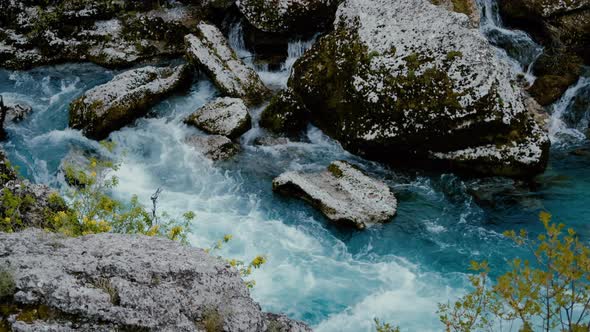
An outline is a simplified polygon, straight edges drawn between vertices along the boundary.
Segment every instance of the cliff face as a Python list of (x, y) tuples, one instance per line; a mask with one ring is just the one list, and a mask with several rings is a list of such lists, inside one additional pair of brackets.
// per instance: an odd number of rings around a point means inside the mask
[(142, 236), (103, 234), (72, 238), (33, 229), (11, 234), (0, 233), (0, 286), (0, 297), (4, 296), (2, 308), (4, 326), (16, 331), (69, 331), (73, 330), (100, 331), (122, 330), (147, 331), (310, 331), (305, 325), (280, 316), (263, 313), (259, 305), (250, 298), (248, 289), (237, 272), (222, 260), (211, 256), (204, 251), (179, 244), (165, 239)]

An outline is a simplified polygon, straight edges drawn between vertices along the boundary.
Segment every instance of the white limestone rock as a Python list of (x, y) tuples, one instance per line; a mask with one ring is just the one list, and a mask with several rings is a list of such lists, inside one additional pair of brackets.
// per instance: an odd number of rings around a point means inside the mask
[(273, 180), (273, 190), (285, 194), (301, 198), (320, 210), (329, 220), (340, 223), (352, 224), (359, 229), (364, 229), (374, 224), (387, 222), (396, 214), (397, 206), (397, 201), (393, 193), (387, 185), (366, 175), (349, 163), (342, 161), (334, 161), (325, 172), (315, 173), (286, 172)]
[(204, 70), (224, 95), (232, 97), (241, 98), (249, 105), (259, 104), (269, 94), (269, 90), (265, 86), (256, 72), (250, 68), (240, 59), (237, 56), (230, 46), (227, 40), (218, 28), (212, 25), (204, 23), (200, 23), (197, 28), (197, 35), (190, 34), (185, 36), (186, 52), (189, 60)]
[(115, 76), (111, 81), (93, 88), (70, 104), (70, 127), (81, 130), (87, 137), (95, 139), (104, 139), (113, 131), (120, 129), (148, 112), (149, 108), (178, 89), (190, 82), (190, 71), (187, 65), (182, 65), (175, 67), (157, 67), (149, 66), (127, 71)]
[(434, 154), (497, 145), (525, 142), (541, 152), (532, 158), (518, 158), (507, 161), (497, 171), (485, 165), (490, 159), (473, 157), (474, 161), (484, 164), (480, 169), (488, 169), (490, 174), (514, 176), (532, 176), (545, 169), (549, 145), (546, 134), (536, 132), (525, 103), (524, 93), (516, 81), (516, 73), (471, 23), (466, 15), (449, 11), (426, 0), (346, 0), (339, 6), (333, 32), (323, 37), (296, 63), (288, 86), (299, 96), (311, 113), (312, 121), (351, 151), (367, 157), (393, 163), (404, 159), (429, 163)]
[(214, 135), (200, 136), (194, 135), (186, 139), (186, 144), (194, 148), (198, 152), (202, 154), (206, 157), (214, 161), (225, 160), (229, 159), (236, 155), (240, 150), (239, 145), (233, 142), (227, 137), (219, 135)]
[(205, 105), (188, 117), (185, 121), (187, 124), (192, 125), (208, 133), (226, 136), (232, 139), (238, 138), (251, 128), (251, 118), (247, 107), (241, 99), (225, 97), (226, 98), (219, 98)]

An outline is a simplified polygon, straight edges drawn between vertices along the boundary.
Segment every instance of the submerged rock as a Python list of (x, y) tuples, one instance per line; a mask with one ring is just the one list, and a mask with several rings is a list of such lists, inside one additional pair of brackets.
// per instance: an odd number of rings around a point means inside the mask
[(186, 65), (174, 67), (157, 67), (149, 66), (127, 71), (114, 77), (110, 82), (93, 88), (71, 103), (69, 124), (72, 128), (82, 130), (85, 136), (95, 139), (104, 139), (112, 132), (121, 128), (147, 113), (149, 108), (169, 95), (176, 90), (190, 83), (190, 71)]
[(33, 110), (31, 106), (23, 103), (7, 103), (6, 106), (8, 110), (5, 121), (8, 122), (18, 122), (24, 120)]
[(230, 159), (238, 153), (239, 153), (240, 149), (239, 145), (233, 142), (227, 137), (219, 135), (198, 136), (194, 135), (186, 139), (187, 144), (206, 157), (214, 161)]
[(498, 0), (499, 8), (503, 19), (509, 26), (526, 31), (539, 43), (545, 47), (544, 53), (534, 66), (533, 73), (538, 77), (531, 89), (531, 94), (544, 106), (556, 102), (571, 84), (575, 83), (579, 76), (583, 65), (590, 65), (590, 1), (586, 0), (559, 1), (551, 0)]
[(348, 0), (339, 6), (334, 31), (323, 37), (295, 64), (288, 86), (301, 98), (308, 109), (315, 124), (354, 153), (391, 163), (398, 163), (403, 160), (427, 166), (451, 167), (487, 175), (531, 176), (543, 171), (546, 166), (549, 144), (548, 137), (530, 115), (525, 104), (525, 97), (513, 74), (511, 67), (476, 29), (471, 29), (469, 19), (464, 15), (448, 11), (425, 0), (374, 1)]
[(248, 0), (237, 0), (236, 3), (239, 10), (252, 25), (265, 32), (285, 32), (304, 33), (315, 32), (319, 30), (324, 29), (332, 23), (336, 9), (341, 0), (278, 0), (270, 1)]
[(366, 175), (349, 163), (342, 161), (334, 161), (324, 172), (316, 173), (286, 172), (273, 180), (273, 190), (285, 194), (301, 198), (320, 210), (328, 219), (339, 223), (352, 224), (358, 228), (363, 229), (374, 224), (388, 222), (396, 213), (397, 201), (393, 193), (387, 185)]
[(208, 103), (192, 114), (185, 120), (185, 123), (192, 125), (208, 133), (226, 136), (232, 139), (238, 138), (251, 128), (251, 118), (247, 107), (241, 99), (237, 98), (229, 98), (218, 98), (212, 102)]
[(200, 22), (196, 36), (192, 34), (185, 36), (186, 52), (189, 60), (204, 70), (223, 94), (230, 97), (242, 98), (249, 105), (260, 104), (269, 93), (269, 91), (265, 86), (256, 72), (252, 69), (246, 66), (243, 61), (239, 59), (219, 29), (212, 25)]
[(305, 128), (309, 120), (309, 113), (300, 98), (289, 89), (281, 91), (271, 99), (270, 103), (262, 112), (260, 120), (260, 126), (276, 133), (295, 133)]
[(15, 286), (3, 309), (10, 329), (14, 331), (103, 331), (122, 330), (145, 331), (201, 331), (213, 328), (225, 331), (266, 331), (268, 327), (278, 321), (282, 331), (312, 331), (303, 324), (263, 313), (259, 305), (251, 299), (247, 288), (237, 271), (227, 263), (208, 254), (203, 250), (181, 245), (166, 239), (136, 235), (99, 234), (75, 238), (70, 238), (37, 230), (27, 230), (16, 234), (0, 233), (0, 267), (10, 272)]

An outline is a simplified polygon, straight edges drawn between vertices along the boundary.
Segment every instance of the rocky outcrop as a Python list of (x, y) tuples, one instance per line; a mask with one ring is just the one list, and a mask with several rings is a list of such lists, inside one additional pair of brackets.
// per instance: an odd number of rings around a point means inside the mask
[(324, 29), (332, 23), (336, 9), (341, 0), (273, 0), (269, 1), (249, 0), (237, 0), (236, 3), (239, 10), (252, 25), (265, 32), (284, 33), (284, 32), (303, 33), (315, 32)]
[(69, 124), (72, 128), (81, 130), (87, 137), (99, 140), (107, 137), (110, 133), (123, 127), (147, 113), (149, 108), (178, 89), (190, 84), (190, 71), (186, 65), (174, 67), (157, 67), (149, 66), (127, 71), (114, 77), (110, 82), (93, 88), (71, 103)]
[(319, 209), (329, 220), (340, 223), (353, 225), (359, 229), (363, 229), (374, 224), (387, 222), (396, 214), (397, 200), (387, 185), (366, 175), (349, 163), (342, 161), (334, 161), (324, 172), (316, 173), (286, 172), (273, 180), (273, 190), (280, 193), (301, 198)]
[(241, 98), (249, 105), (260, 104), (269, 93), (269, 91), (265, 86), (256, 72), (252, 69), (246, 66), (243, 61), (239, 59), (219, 29), (212, 25), (204, 23), (199, 23), (196, 36), (192, 34), (185, 37), (186, 49), (187, 56), (191, 62), (204, 70), (222, 93), (223, 95), (231, 97)]
[(227, 137), (219, 135), (197, 136), (196, 135), (186, 138), (186, 144), (187, 144), (206, 157), (214, 161), (230, 159), (238, 153), (239, 153), (240, 149), (239, 145), (233, 142)]
[(260, 120), (260, 126), (265, 128), (275, 133), (295, 133), (305, 128), (309, 120), (309, 113), (300, 98), (289, 89), (281, 91), (271, 99), (270, 103), (262, 112)]
[(50, 63), (70, 61), (90, 61), (106, 66), (128, 66), (144, 59), (165, 56), (176, 56), (184, 53), (183, 36), (193, 32), (197, 22), (227, 5), (227, 1), (201, 1), (195, 4), (189, 3), (185, 4), (175, 1), (41, 1), (1, 1), (0, 6), (0, 66), (15, 69), (26, 69), (31, 67)]
[(487, 175), (531, 176), (543, 171), (546, 166), (549, 144), (547, 136), (529, 113), (525, 104), (525, 97), (515, 78), (510, 65), (499, 57), (496, 51), (476, 29), (471, 29), (469, 19), (464, 15), (448, 11), (425, 0), (373, 1), (347, 0), (339, 7), (334, 31), (323, 37), (295, 64), (288, 86), (299, 96), (311, 113), (312, 121), (328, 134), (342, 143), (345, 148), (363, 156), (395, 164), (401, 161), (459, 169)]
[(222, 135), (234, 139), (239, 137), (251, 128), (251, 118), (247, 107), (241, 99), (237, 98), (229, 98), (219, 98), (205, 105), (187, 118), (184, 123), (192, 125), (210, 134)]
[(0, 267), (9, 273), (14, 285), (11, 296), (3, 302), (2, 319), (12, 331), (111, 331), (116, 330), (155, 331), (270, 331), (271, 326), (280, 327), (279, 331), (312, 331), (303, 324), (263, 313), (259, 305), (250, 298), (248, 290), (237, 271), (220, 259), (212, 257), (203, 250), (181, 245), (166, 239), (134, 235), (99, 234), (75, 238), (70, 238), (37, 230), (27, 230), (17, 234), (0, 233)]
[(510, 26), (527, 31), (534, 39), (545, 47), (545, 53), (534, 65), (533, 72), (538, 78), (530, 90), (531, 94), (543, 105), (548, 105), (558, 100), (568, 87), (576, 82), (581, 72), (581, 66), (590, 64), (590, 1), (586, 0), (558, 1), (548, 0), (499, 0), (499, 7), (504, 21)]

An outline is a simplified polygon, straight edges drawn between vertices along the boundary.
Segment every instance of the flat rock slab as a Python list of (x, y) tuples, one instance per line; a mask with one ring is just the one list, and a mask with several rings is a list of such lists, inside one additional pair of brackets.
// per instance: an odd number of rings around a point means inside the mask
[(251, 128), (251, 117), (248, 112), (248, 108), (242, 100), (238, 98), (219, 98), (202, 107), (194, 113), (189, 116), (185, 121), (187, 124), (192, 125), (208, 133), (226, 136), (232, 139), (237, 138), (246, 132)]
[(191, 75), (187, 65), (182, 65), (175, 67), (159, 67), (149, 66), (124, 72), (116, 76), (109, 82), (89, 90), (82, 96), (72, 102), (70, 106), (70, 127), (82, 130), (85, 136), (95, 139), (104, 139), (112, 132), (132, 123), (136, 119), (145, 115), (151, 107), (181, 87), (188, 85)]
[(396, 213), (397, 201), (393, 193), (385, 183), (369, 177), (349, 163), (342, 161), (334, 161), (324, 172), (314, 173), (288, 172), (281, 175), (273, 180), (273, 191), (301, 198), (320, 210), (331, 221), (356, 225), (358, 229), (363, 229), (374, 224), (388, 222)]
[[(206, 322), (215, 321), (221, 331), (265, 331), (271, 323), (281, 331), (312, 331), (303, 324), (262, 312), (260, 306), (250, 298), (249, 291), (237, 271), (224, 261), (209, 255), (205, 251), (160, 238), (135, 235), (102, 234), (71, 238), (32, 229), (18, 233), (10, 234), (0, 233), (0, 268), (9, 273), (14, 284), (13, 295), (7, 304), (9, 329), (13, 331), (108, 331), (119, 330), (150, 331), (204, 331)], [(28, 323), (18, 319), (18, 313), (32, 308), (38, 307), (39, 316), (31, 315), (32, 321)]]
[(218, 28), (212, 25), (204, 23), (200, 23), (197, 28), (197, 35), (190, 34), (185, 36), (186, 52), (190, 61), (204, 70), (223, 94), (232, 97), (243, 98), (247, 104), (252, 105), (262, 102), (269, 93), (269, 91), (255, 71), (247, 66), (235, 53), (230, 46), (229, 43)]
[(240, 149), (239, 145), (233, 142), (229, 138), (220, 135), (198, 136), (194, 135), (186, 139), (186, 143), (205, 156), (213, 161), (229, 159), (239, 153)]

